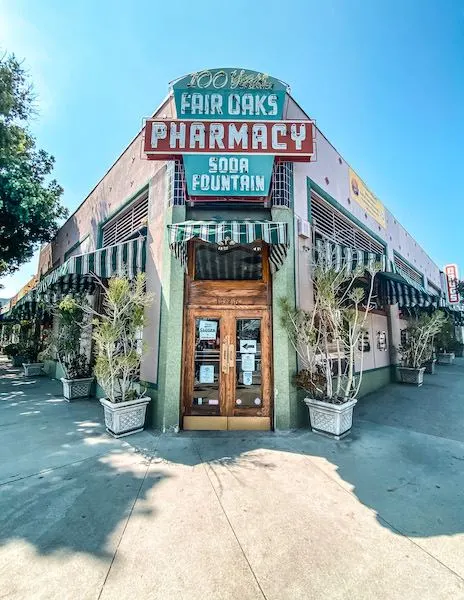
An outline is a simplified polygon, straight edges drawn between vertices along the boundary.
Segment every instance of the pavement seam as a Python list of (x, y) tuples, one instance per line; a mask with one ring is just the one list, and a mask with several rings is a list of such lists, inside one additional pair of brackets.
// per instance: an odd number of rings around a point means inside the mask
[(213, 468), (209, 461), (205, 462), (198, 447), (193, 443), (193, 445), (202, 463), (203, 468), (207, 476), (210, 483), (212, 489), (216, 497), (220, 507), (234, 536), (242, 554), (245, 560), (262, 596), (266, 600), (268, 600), (266, 595), (259, 581), (247, 556), (235, 530), (227, 514), (219, 496), (210, 476), (209, 471), (206, 467), (208, 464), (209, 469), (213, 470)]
[(328, 479), (339, 487), (343, 491), (365, 506), (369, 511), (373, 513), (390, 528), (396, 532), (402, 537), (406, 539), (421, 551), (429, 556), (441, 565), (460, 580), (464, 583), (464, 577), (455, 571), (450, 567), (444, 563), (437, 557), (424, 548), (412, 538), (392, 524), (378, 512), (361, 502), (359, 498), (351, 491), (347, 489), (329, 474), (318, 466), (309, 456), (305, 455), (304, 458), (310, 462), (314, 467)]
[(431, 437), (439, 440), (443, 440), (460, 444), (464, 445), (464, 441), (453, 438), (441, 436), (421, 431), (415, 429), (411, 429), (388, 424), (380, 423), (379, 422), (363, 418), (359, 418), (356, 420), (379, 426), (380, 427), (391, 428), (403, 432), (408, 432), (408, 433)]
[(25, 476), (0, 482), (0, 487), (6, 485), (14, 483), (33, 477), (40, 475), (46, 474), (50, 472), (80, 463), (103, 456), (107, 454), (107, 452), (103, 452), (81, 459), (67, 463), (54, 467), (47, 468), (33, 473)]
[[(119, 539), (109, 566), (104, 580), (101, 587), (97, 600), (101, 600), (100, 599), (107, 581), (121, 543), (134, 510), (136, 504), (140, 495), (140, 493), (145, 482), (150, 467), (152, 463), (153, 457), (150, 457), (148, 461), (147, 467), (130, 510), (125, 523)], [(152, 453), (156, 454), (158, 447), (159, 441), (159, 437), (157, 441), (158, 441)]]

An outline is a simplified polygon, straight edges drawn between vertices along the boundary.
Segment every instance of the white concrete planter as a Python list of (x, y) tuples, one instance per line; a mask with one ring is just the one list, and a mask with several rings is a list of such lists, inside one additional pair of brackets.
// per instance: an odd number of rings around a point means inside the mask
[(398, 373), (398, 378), (401, 383), (404, 383), (418, 386), (422, 386), (423, 382), (423, 376), (425, 371), (425, 367), (417, 368), (402, 367), (398, 367), (397, 371)]
[(438, 360), (439, 364), (452, 364), (454, 361), (455, 357), (454, 353), (439, 353), (438, 356)]
[(81, 398), (86, 398), (90, 396), (91, 389), (93, 381), (93, 377), (88, 378), (72, 379), (61, 378), (63, 386), (63, 394), (66, 400), (70, 401), (74, 399)]
[(338, 440), (349, 434), (352, 426), (353, 409), (358, 400), (354, 399), (342, 404), (334, 404), (310, 398), (305, 398), (305, 402), (309, 409), (311, 426), (313, 432), (325, 434)]
[(43, 369), (44, 368), (44, 364), (45, 363), (42, 362), (38, 363), (23, 363), (24, 373), (25, 376), (37, 376), (44, 375), (45, 373)]
[(113, 403), (106, 399), (99, 399), (104, 408), (105, 421), (106, 429), (112, 436), (117, 438), (143, 431), (145, 422), (146, 408), (151, 399), (148, 397), (142, 397), (134, 400), (118, 403)]

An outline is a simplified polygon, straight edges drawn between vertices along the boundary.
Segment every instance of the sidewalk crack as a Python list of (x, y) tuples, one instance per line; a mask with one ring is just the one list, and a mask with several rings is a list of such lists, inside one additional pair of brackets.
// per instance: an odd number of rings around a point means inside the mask
[(261, 594), (264, 600), (267, 600), (267, 597), (247, 556), (235, 530), (229, 518), (210, 476), (210, 470), (214, 472), (214, 470), (209, 461), (205, 462), (198, 447), (193, 443), (192, 443), (202, 463), (202, 465), (210, 483), (212, 489), (216, 497), (222, 512), (223, 513), (232, 532), (243, 556)]

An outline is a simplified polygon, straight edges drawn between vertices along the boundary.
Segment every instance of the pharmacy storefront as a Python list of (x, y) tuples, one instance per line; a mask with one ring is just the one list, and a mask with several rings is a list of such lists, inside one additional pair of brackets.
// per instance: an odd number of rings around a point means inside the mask
[(292, 182), (288, 175), (284, 183), (279, 174), (288, 173), (294, 161), (311, 161), (315, 153), (313, 123), (304, 115), (288, 119), (288, 97), (286, 84), (269, 76), (240, 69), (219, 69), (188, 75), (173, 83), (176, 118), (151, 118), (145, 124), (144, 153), (148, 160), (174, 161), (183, 182), (186, 200), (185, 220), (168, 225), (170, 250), (183, 267), (184, 282), (181, 405), (181, 428), (187, 429), (273, 429), (275, 393), (275, 346), (273, 342), (273, 305), (276, 301), (273, 280), (289, 261), (293, 264), (293, 220), (289, 196), (278, 201), (279, 195), (290, 195)]

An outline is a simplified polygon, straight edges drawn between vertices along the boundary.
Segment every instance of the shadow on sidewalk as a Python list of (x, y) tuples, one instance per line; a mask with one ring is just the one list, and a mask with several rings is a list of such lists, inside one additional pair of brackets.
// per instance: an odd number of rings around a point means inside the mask
[[(21, 539), (33, 544), (39, 554), (48, 554), (59, 550), (90, 553), (97, 556), (106, 556), (108, 542), (123, 526), (137, 496), (143, 500), (143, 516), (149, 519), (157, 515), (156, 503), (151, 492), (167, 475), (164, 463), (193, 466), (204, 464), (212, 471), (220, 487), (227, 484), (222, 480), (221, 466), (238, 478), (242, 469), (271, 471), (280, 468), (279, 453), (307, 456), (307, 469), (319, 469), (374, 511), (381, 526), (409, 536), (428, 537), (464, 533), (462, 510), (464, 503), (464, 444), (459, 440), (425, 434), (413, 426), (414, 410), (428, 403), (433, 405), (436, 386), (444, 385), (459, 406), (453, 408), (463, 419), (464, 407), (459, 389), (464, 382), (464, 367), (459, 363), (452, 372), (459, 381), (451, 384), (445, 373), (419, 390), (394, 386), (360, 402), (358, 419), (350, 437), (340, 442), (325, 439), (305, 430), (281, 433), (257, 432), (188, 432), (155, 436), (147, 432), (116, 441), (110, 439), (103, 431), (101, 409), (95, 402), (69, 404), (60, 402), (56, 382), (40, 382), (45, 399), (39, 402), (32, 386), (9, 369), (1, 381), (0, 399), (9, 386), (11, 398), (1, 405), (1, 425), (11, 412), (23, 419), (44, 419), (45, 433), (61, 427), (56, 444), (57, 451), (72, 438), (88, 440), (93, 438), (92, 444), (101, 445), (102, 453), (53, 470), (0, 485), (0, 545)], [(387, 414), (407, 406), (411, 418), (403, 428), (381, 420), (386, 403), (391, 407)], [(312, 503), (311, 489), (307, 489), (306, 501)], [(93, 406), (91, 420), (84, 417)], [(41, 415), (28, 414), (31, 408)], [(28, 442), (26, 438), (23, 446), (26, 453)], [(262, 489), (263, 501), (266, 497), (266, 489)]]

